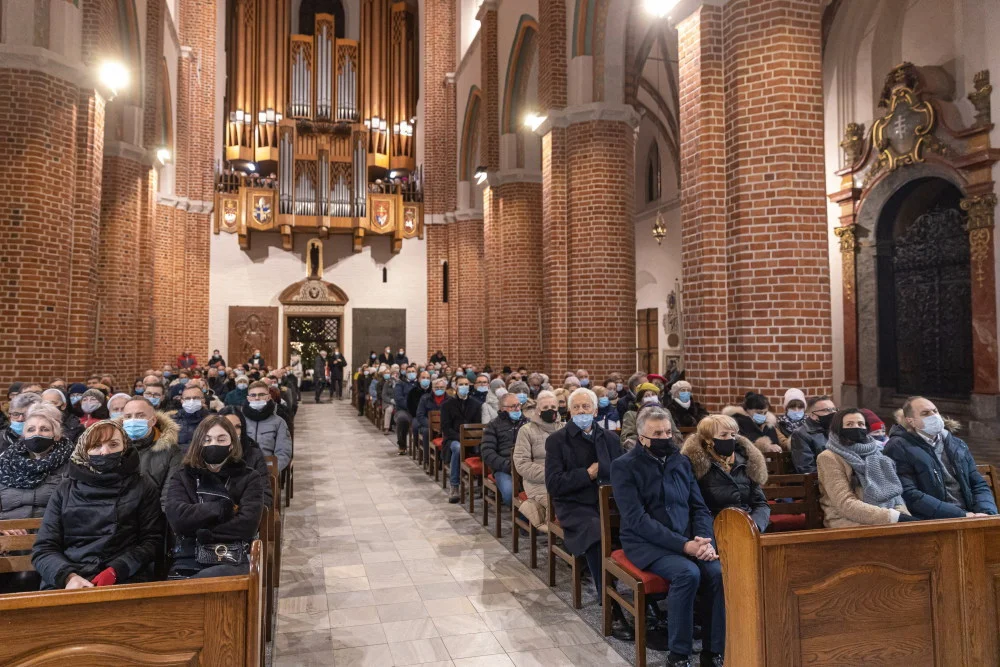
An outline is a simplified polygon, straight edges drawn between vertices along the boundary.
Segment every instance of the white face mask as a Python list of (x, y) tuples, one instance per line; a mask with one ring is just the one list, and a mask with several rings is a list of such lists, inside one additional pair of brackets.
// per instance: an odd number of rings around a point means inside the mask
[(920, 430), (931, 436), (936, 436), (944, 430), (944, 425), (943, 418), (938, 414), (934, 414), (923, 418), (923, 426)]
[(248, 406), (252, 409), (259, 411), (265, 408), (268, 402), (267, 400), (260, 400), (256, 401), (249, 401)]
[(84, 413), (90, 414), (97, 410), (101, 406), (100, 402), (92, 399), (88, 399), (81, 402), (81, 408)]
[(644, 396), (642, 400), (643, 404), (658, 403), (659, 401), (658, 397), (654, 393), (649, 395)]
[(202, 403), (197, 399), (187, 399), (182, 401), (182, 407), (185, 412), (189, 414), (193, 414), (199, 411), (202, 407)]

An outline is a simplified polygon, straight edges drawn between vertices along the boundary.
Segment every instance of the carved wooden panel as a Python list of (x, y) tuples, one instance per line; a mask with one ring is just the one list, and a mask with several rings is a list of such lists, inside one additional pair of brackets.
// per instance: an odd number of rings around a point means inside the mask
[(227, 362), (233, 366), (247, 361), (258, 347), (268, 366), (273, 367), (279, 363), (278, 354), (278, 307), (263, 307), (229, 306), (229, 339)]

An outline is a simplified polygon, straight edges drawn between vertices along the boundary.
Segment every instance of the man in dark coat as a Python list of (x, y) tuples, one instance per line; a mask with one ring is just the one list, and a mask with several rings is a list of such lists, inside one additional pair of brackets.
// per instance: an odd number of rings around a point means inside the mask
[(330, 383), (330, 370), (327, 357), (327, 351), (323, 348), (314, 359), (314, 373), (313, 378), (315, 403), (320, 403), (324, 388), (330, 387), (330, 397), (332, 402), (333, 396), (333, 389)]
[(990, 486), (979, 473), (968, 446), (948, 430), (935, 405), (926, 398), (916, 397), (908, 400), (897, 417), (898, 425), (893, 427), (884, 451), (895, 462), (898, 475), (903, 487), (903, 498), (912, 516), (922, 519), (953, 518), (996, 515), (998, 511)]
[(808, 474), (817, 472), (816, 457), (825, 450), (833, 417), (837, 410), (836, 405), (828, 396), (819, 396), (808, 399), (806, 410), (806, 418), (805, 425), (793, 432), (790, 440), (791, 454), (795, 471), (799, 474)]
[(387, 345), (384, 351), (378, 358), (378, 362), (384, 364), (388, 365), (392, 365), (395, 361), (395, 357), (391, 351), (391, 347)]
[(481, 455), (484, 463), (493, 473), (497, 488), (504, 504), (510, 505), (512, 497), (511, 457), (519, 430), (530, 421), (523, 416), (519, 399), (513, 394), (507, 393), (500, 399), (498, 416), (487, 424), (484, 430), (481, 446)]
[(405, 348), (401, 347), (395, 358), (394, 363), (402, 366), (409, 364), (409, 360), (405, 352)]
[(330, 373), (332, 389), (331, 389), (333, 395), (334, 393), (339, 401), (343, 396), (343, 376), (347, 363), (344, 355), (340, 352), (338, 347), (335, 347), (334, 354), (328, 359), (328, 365)]
[[(599, 594), (602, 574), (601, 533), (598, 487), (610, 481), (612, 461), (623, 454), (617, 435), (602, 428), (595, 422), (598, 405), (596, 393), (582, 387), (571, 394), (568, 401), (571, 420), (567, 425), (548, 436), (545, 443), (545, 486), (552, 499), (556, 516), (564, 531), (566, 548), (571, 554), (584, 556)], [(614, 603), (612, 636), (624, 641), (634, 641), (634, 634), (618, 605)]]
[(398, 454), (401, 456), (406, 454), (406, 443), (413, 414), (408, 411), (408, 396), (415, 386), (417, 378), (416, 367), (401, 368), (399, 378), (394, 386), (395, 417)]
[(442, 453), (447, 449), (450, 453), (450, 479), (451, 489), (449, 503), (459, 503), (460, 462), (460, 429), (462, 425), (480, 423), (482, 402), (470, 396), (471, 384), (467, 377), (461, 377), (456, 382), (456, 396), (448, 399), (441, 407), (441, 415), (442, 433), (446, 447), (442, 447)]
[[(424, 393), (418, 397), (418, 405), (416, 411), (413, 426), (417, 431), (421, 439), (423, 448), (423, 461), (428, 461), (430, 443), (429, 432), (429, 413), (439, 411), (448, 398), (446, 394), (447, 382), (443, 377), (433, 380), (433, 389), (424, 389), (424, 380), (420, 380), (419, 387)], [(411, 396), (417, 393), (417, 389), (411, 391)], [(425, 370), (424, 375), (428, 375)]]
[(637, 446), (613, 463), (611, 475), (615, 499), (621, 516), (620, 539), (627, 558), (638, 568), (656, 574), (671, 583), (667, 597), (669, 625), (667, 667), (688, 666), (693, 647), (694, 606), (701, 589), (704, 646), (701, 664), (722, 667), (725, 642), (725, 604), (721, 568), (714, 544), (713, 517), (703, 499), (689, 459), (681, 454), (674, 441), (669, 412), (655, 406), (642, 411), (637, 418)]

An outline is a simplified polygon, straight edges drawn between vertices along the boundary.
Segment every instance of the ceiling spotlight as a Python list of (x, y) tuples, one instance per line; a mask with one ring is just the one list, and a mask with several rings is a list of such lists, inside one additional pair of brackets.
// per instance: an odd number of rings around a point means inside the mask
[(665, 16), (677, 5), (679, 0), (645, 0), (645, 7), (646, 11), (657, 18), (661, 18)]
[(100, 82), (111, 92), (111, 98), (117, 97), (118, 92), (124, 89), (129, 84), (129, 73), (125, 66), (119, 61), (105, 61), (100, 66), (98, 74)]
[(476, 168), (474, 175), (476, 179), (477, 185), (480, 185), (487, 180), (487, 168), (484, 166), (480, 166)]
[(162, 147), (156, 150), (156, 157), (161, 164), (164, 164), (171, 159), (171, 154), (169, 149), (165, 147)]
[(546, 119), (546, 117), (533, 113), (528, 113), (525, 117), (524, 123), (533, 133)]
[(256, 166), (254, 162), (248, 162), (246, 166), (246, 171), (249, 172), (255, 172), (256, 170)]

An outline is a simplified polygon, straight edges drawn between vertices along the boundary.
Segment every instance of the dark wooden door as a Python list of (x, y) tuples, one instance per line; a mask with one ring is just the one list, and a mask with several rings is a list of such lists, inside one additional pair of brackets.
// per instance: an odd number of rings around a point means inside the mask
[(278, 307), (261, 307), (229, 306), (229, 339), (227, 362), (232, 366), (246, 362), (252, 356), (254, 348), (259, 348), (267, 366), (272, 369), (279, 364), (278, 351)]
[[(372, 350), (378, 355), (383, 354), (385, 346), (389, 345), (394, 354), (406, 346), (406, 309), (383, 309), (353, 308), (352, 313), (352, 366), (357, 367), (369, 360), (369, 354)], [(407, 349), (408, 355), (413, 353)]]
[(658, 323), (659, 316), (657, 308), (637, 310), (636, 324), (637, 334), (637, 368), (648, 373), (660, 373), (659, 364)]

